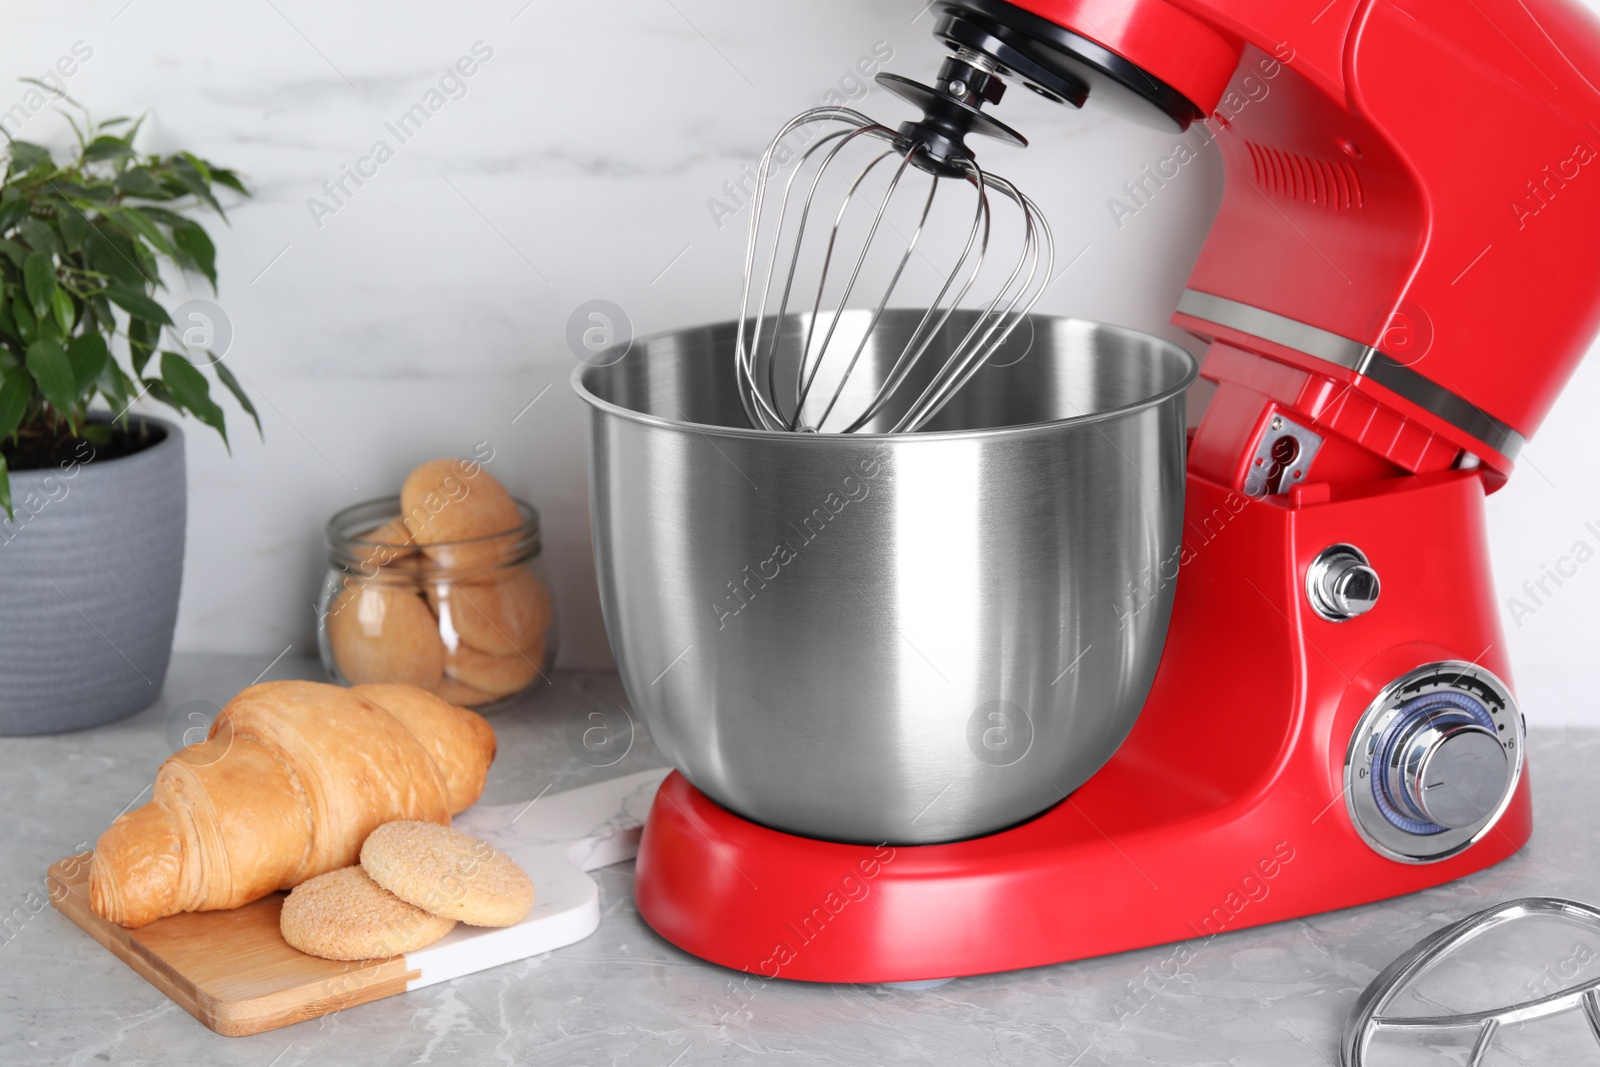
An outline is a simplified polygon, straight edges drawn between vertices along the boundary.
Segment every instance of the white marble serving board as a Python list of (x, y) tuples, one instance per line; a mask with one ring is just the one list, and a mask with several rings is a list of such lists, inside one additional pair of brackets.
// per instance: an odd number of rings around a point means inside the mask
[(421, 973), (406, 984), (408, 990), (427, 986), (552, 950), (581, 940), (597, 930), (600, 916), (598, 887), (588, 872), (635, 857), (642, 827), (657, 788), (669, 770), (656, 768), (556, 794), (545, 794), (523, 804), (475, 806), (456, 816), (452, 825), (484, 840), (518, 861), (535, 885), (535, 906), (526, 918), (512, 927), (488, 928), (459, 925), (441, 941), (406, 955), (406, 964)]

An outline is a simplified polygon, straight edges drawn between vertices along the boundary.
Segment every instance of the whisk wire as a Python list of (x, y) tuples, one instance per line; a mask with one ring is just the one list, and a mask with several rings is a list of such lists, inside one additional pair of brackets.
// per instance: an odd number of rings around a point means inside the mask
[[(800, 406), (794, 418), (797, 424), (825, 353), (843, 315), (895, 191), (911, 163), (915, 148), (906, 152), (881, 201), (848, 283), (830, 320), (828, 330), (800, 397)], [(839, 379), (839, 383), (823, 413), (817, 420), (817, 427), (823, 425), (837, 403), (888, 302), (914, 251), (914, 239), (907, 246), (862, 337)], [(829, 241), (830, 257), (836, 238), (836, 230), (843, 220), (844, 212), (842, 208)], [(819, 302), (825, 286), (826, 264), (823, 283), (818, 286)], [(930, 184), (930, 199), (924, 205), (931, 204), (931, 195), (938, 183), (933, 180)], [(797, 428), (793, 422), (789, 428)]]
[[(741, 400), (752, 423), (769, 430), (782, 429), (785, 423), (775, 407), (776, 393), (770, 398), (756, 385), (755, 368), (764, 316), (758, 313), (751, 336), (746, 339), (746, 326), (758, 244), (759, 230), (773, 159), (786, 138), (797, 129), (817, 122), (838, 121), (846, 124), (846, 128), (826, 135), (804, 153), (785, 187), (784, 201), (780, 209), (780, 219), (786, 213), (789, 191), (809, 157), (829, 143), (873, 124), (867, 117), (851, 109), (824, 107), (809, 110), (794, 117), (776, 134), (766, 149), (758, 166), (746, 252), (736, 351)], [(775, 239), (758, 308), (764, 307), (772, 280), (780, 243)]]
[[(910, 432), (921, 427), (972, 377), (988, 358), (1009, 336), (1027, 311), (1015, 311), (1037, 275), (1042, 242), (1049, 265), (1053, 266), (1053, 245), (1048, 236), (1041, 242), (1038, 226), (1045, 225), (1035, 206), (1006, 179), (993, 175), (985, 175), (975, 162), (969, 162), (969, 177), (986, 193), (990, 185), (1016, 203), (1023, 214), (1025, 222), (1023, 253), (997, 294), (926, 388), (890, 432)], [(1010, 291), (1026, 265), (1028, 273), (1004, 310), (996, 314), (995, 310)], [(1049, 277), (1051, 267), (1047, 266), (1045, 277)]]
[[(803, 153), (785, 185), (783, 198), (779, 207), (779, 221), (786, 217), (794, 185), (804, 171), (805, 165), (813, 155), (837, 139), (814, 176), (801, 210), (800, 227), (802, 232), (814, 201), (816, 190), (833, 159), (857, 137), (867, 134), (868, 127), (847, 128), (825, 136)], [(772, 372), (802, 247), (802, 243), (796, 240), (768, 349), (769, 387), (774, 391), (767, 409), (775, 423), (767, 425), (767, 429), (789, 429), (788, 420), (782, 415)], [(776, 138), (764, 156), (757, 177), (757, 198), (753, 206), (750, 246), (753, 253), (756, 243), (756, 222), (760, 217), (762, 193), (771, 158), (786, 133)], [(777, 259), (781, 248), (781, 232), (775, 236), (761, 295), (761, 307), (765, 306), (776, 272)], [(759, 361), (762, 319), (758, 318), (751, 346), (750, 369), (753, 376), (755, 364)], [(743, 332), (744, 302), (741, 306), (741, 336)], [(809, 326), (805, 345), (810, 343)], [(747, 265), (746, 291), (749, 278)]]
[[(1007, 341), (1050, 282), (1054, 261), (1053, 235), (1035, 203), (1008, 180), (985, 170), (963, 155), (932, 165), (920, 140), (894, 132), (852, 109), (825, 107), (799, 114), (782, 128), (761, 156), (747, 242), (735, 353), (740, 397), (751, 425), (769, 431), (858, 432), (882, 420), (891, 434), (922, 429)], [(943, 181), (962, 180), (975, 194), (964, 243), (911, 334), (896, 353), (876, 351), (878, 324), (901, 288), (914, 255), (933, 263), (921, 250)], [(951, 318), (983, 277), (992, 251), (995, 199), (1009, 203), (1021, 215), (1020, 251), (978, 316), (954, 344), (944, 337)], [(808, 235), (825, 178), (852, 145), (870, 140), (888, 142), (849, 181), (818, 254)], [(899, 160), (881, 193), (872, 193), (871, 220), (859, 247), (846, 256), (843, 234), (873, 175), (892, 156)], [(843, 127), (817, 137), (795, 157), (780, 199), (767, 194), (781, 150), (785, 164), (795, 155), (784, 143), (797, 129), (832, 122)], [(927, 174), (930, 182), (915, 217), (910, 239), (890, 216), (912, 168)], [(864, 320), (846, 314), (864, 283), (870, 261), (874, 275), (888, 273)], [(916, 372), (916, 394), (905, 407), (885, 415)], [(814, 284), (809, 311), (791, 309), (797, 290)], [(906, 241), (903, 249), (883, 257), (885, 230)], [(878, 378), (864, 390), (852, 384), (863, 373)], [(843, 278), (836, 300), (828, 295), (834, 276)], [(929, 373), (917, 372), (929, 357), (940, 361)], [(781, 366), (795, 350), (792, 374)], [(866, 396), (862, 407), (844, 400)], [(802, 281), (802, 267), (814, 273)]]
[[(796, 429), (808, 394), (821, 360), (810, 361), (814, 332), (825, 293), (841, 226), (856, 193), (880, 162), (896, 153), (890, 148), (873, 159), (857, 177), (844, 197), (831, 228), (822, 263), (811, 314), (800, 350), (801, 356), (796, 370), (797, 408), (788, 428)], [(851, 277), (841, 297), (840, 308), (845, 307), (870, 248), (872, 239), (904, 170), (903, 164), (897, 171), (882, 200)], [(794, 240), (797, 253), (804, 246), (804, 236), (810, 204), (809, 200), (801, 216)], [(830, 319), (830, 327), (822, 342), (821, 351), (825, 352), (832, 338), (837, 316)], [(791, 263), (791, 271), (786, 283), (786, 290), (793, 282), (798, 256)], [(809, 361), (812, 367), (810, 376), (805, 373)]]
[[(844, 432), (855, 432), (878, 414), (926, 351), (937, 338), (976, 280), (986, 254), (991, 228), (990, 209), (981, 185), (975, 183), (974, 216), (965, 244), (955, 266), (950, 272), (867, 408)], [(971, 257), (973, 267), (946, 307), (943, 301), (954, 284)], [(931, 329), (926, 328), (937, 313), (938, 320)]]

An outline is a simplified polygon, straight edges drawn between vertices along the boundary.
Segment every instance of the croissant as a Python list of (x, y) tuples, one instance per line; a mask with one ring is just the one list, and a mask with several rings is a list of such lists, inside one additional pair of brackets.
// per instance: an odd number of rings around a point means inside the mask
[(494, 731), (482, 717), (409, 685), (387, 684), (343, 688), (315, 682), (285, 681), (255, 685), (241, 692), (216, 716), (205, 741), (176, 752), (158, 769), (151, 802), (117, 818), (98, 841), (90, 868), (91, 907), (104, 919), (132, 929), (179, 912), (234, 908), (328, 871), (356, 863), (362, 841), (377, 826), (396, 819), (444, 823), (479, 797), (495, 748)]

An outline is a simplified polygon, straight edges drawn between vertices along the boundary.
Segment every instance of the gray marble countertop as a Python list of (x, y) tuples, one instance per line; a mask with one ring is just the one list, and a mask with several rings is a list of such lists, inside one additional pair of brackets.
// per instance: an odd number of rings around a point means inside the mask
[[(44, 870), (52, 862), (92, 842), (115, 815), (137, 799), (196, 713), (213, 711), (260, 672), (265, 664), (244, 657), (178, 656), (159, 702), (138, 716), (96, 730), (48, 737), (0, 739), (0, 938), (0, 1064), (206, 1064), (290, 1067), (301, 1064), (616, 1064), (682, 1067), (748, 1061), (771, 1054), (775, 1062), (865, 1064), (1333, 1065), (1343, 1021), (1362, 988), (1399, 952), (1444, 923), (1511, 896), (1558, 895), (1600, 902), (1600, 857), (1592, 848), (1597, 787), (1587, 759), (1600, 751), (1600, 730), (1531, 730), (1537, 828), (1529, 848), (1496, 867), (1449, 885), (1393, 901), (1225, 935), (1199, 946), (1175, 976), (1159, 970), (1171, 948), (961, 980), (927, 990), (772, 982), (752, 994), (738, 990), (732, 973), (678, 951), (647, 929), (632, 904), (632, 863), (599, 871), (603, 913), (600, 929), (586, 941), (540, 956), (261, 1035), (227, 1039), (211, 1032), (45, 904)], [(665, 764), (641, 728), (625, 758), (603, 769), (584, 762), (573, 739), (594, 702), (625, 700), (613, 675), (561, 672), (549, 687), (494, 719), (501, 746), (483, 800), (507, 803)], [(315, 662), (284, 658), (266, 677), (317, 677)]]

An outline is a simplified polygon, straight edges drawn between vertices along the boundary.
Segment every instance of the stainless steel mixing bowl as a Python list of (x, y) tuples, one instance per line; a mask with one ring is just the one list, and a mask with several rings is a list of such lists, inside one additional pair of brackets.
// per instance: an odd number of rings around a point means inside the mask
[[(1151, 685), (1167, 630), (1180, 537), (1184, 468), (1184, 392), (1197, 370), (1181, 347), (1151, 336), (1093, 322), (1034, 316), (922, 433), (790, 434), (749, 429), (736, 389), (732, 322), (643, 338), (617, 363), (578, 367), (573, 386), (588, 404), (593, 538), (605, 623), (628, 697), (665, 755), (696, 787), (732, 811), (769, 827), (824, 840), (913, 844), (955, 840), (1007, 828), (1057, 803), (1102, 766), (1129, 732)], [(863, 387), (902, 349), (921, 312), (901, 309), (880, 322), (862, 359), (874, 361)], [(868, 313), (849, 312), (838, 328), (865, 333)], [(792, 361), (803, 324), (795, 321), (781, 342)]]

